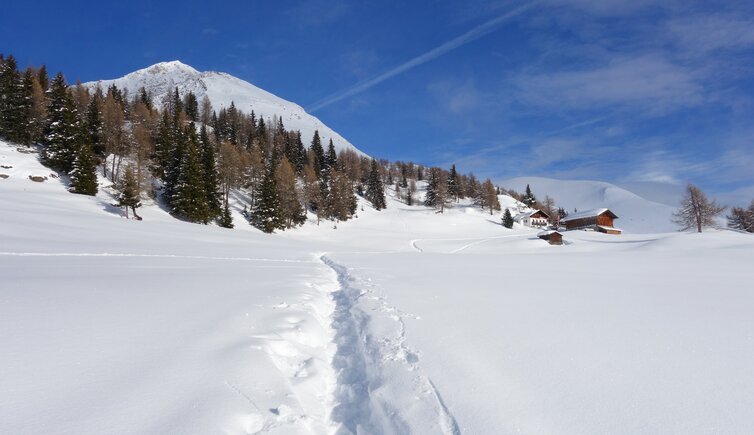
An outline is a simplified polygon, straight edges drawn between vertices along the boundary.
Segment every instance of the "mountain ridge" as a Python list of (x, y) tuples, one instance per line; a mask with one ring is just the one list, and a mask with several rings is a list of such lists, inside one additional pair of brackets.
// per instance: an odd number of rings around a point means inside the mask
[(253, 110), (257, 116), (269, 119), (275, 116), (280, 117), (287, 129), (301, 131), (303, 144), (308, 145), (316, 129), (319, 133), (325, 147), (330, 139), (338, 151), (351, 149), (361, 155), (367, 155), (320, 120), (306, 112), (302, 106), (277, 96), (246, 81), (225, 72), (213, 71), (200, 71), (178, 60), (172, 60), (154, 64), (127, 74), (119, 78), (91, 81), (82, 84), (92, 91), (99, 85), (103, 90), (112, 85), (125, 90), (132, 94), (138, 92), (142, 87), (151, 93), (156, 104), (160, 104), (163, 98), (177, 87), (182, 96), (192, 91), (200, 102), (206, 94), (215, 110), (229, 107), (232, 102), (237, 109), (249, 114)]

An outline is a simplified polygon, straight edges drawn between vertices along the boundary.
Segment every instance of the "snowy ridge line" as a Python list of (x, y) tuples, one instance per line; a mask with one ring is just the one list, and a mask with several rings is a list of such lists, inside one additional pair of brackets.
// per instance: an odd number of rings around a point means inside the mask
[[(358, 288), (356, 278), (351, 275), (347, 268), (322, 255), (320, 260), (335, 272), (339, 288), (331, 294), (336, 305), (332, 315), (332, 326), (336, 348), (332, 364), (336, 374), (336, 383), (330, 420), (340, 433), (360, 434), (365, 433), (440, 433), (448, 435), (459, 435), (460, 431), (456, 421), (446, 406), (433, 382), (419, 371), (419, 355), (406, 345), (405, 328), (402, 316), (418, 317), (403, 313), (388, 304), (383, 297), (372, 295), (369, 290)], [(407, 407), (405, 403), (394, 401), (398, 397), (413, 397), (414, 401)]]
[(300, 263), (305, 263), (310, 264), (315, 262), (308, 260), (276, 259), (260, 258), (238, 257), (219, 257), (191, 255), (159, 254), (140, 254), (118, 253), (46, 253), (24, 252), (0, 252), (0, 256), (40, 257), (109, 257), (126, 258), (130, 257), (139, 258), (156, 258), (179, 259), (192, 259), (209, 260), (232, 261), (246, 261), (269, 262)]

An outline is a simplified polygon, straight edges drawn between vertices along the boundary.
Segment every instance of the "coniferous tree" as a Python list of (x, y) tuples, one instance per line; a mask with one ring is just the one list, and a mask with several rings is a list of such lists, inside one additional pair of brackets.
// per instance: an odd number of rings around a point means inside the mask
[(31, 85), (31, 101), (32, 105), (30, 125), (30, 141), (33, 143), (41, 143), (43, 140), (43, 133), (47, 112), (47, 101), (45, 95), (45, 91), (40, 84), (38, 78), (38, 71), (36, 74), (30, 67), (25, 74), (32, 76)]
[(286, 228), (290, 228), (304, 223), (306, 219), (306, 213), (304, 208), (299, 201), (296, 183), (295, 173), (293, 167), (285, 156), (283, 157), (277, 167), (275, 175), (276, 186), (280, 207), (280, 215)]
[(33, 139), (35, 128), (35, 122), (34, 89), (36, 82), (33, 71), (27, 68), (21, 80), (21, 85), (18, 112), (18, 121), (19, 123), (15, 132), (16, 140), (18, 143), (27, 144), (31, 143)]
[(278, 194), (275, 176), (274, 162), (271, 162), (262, 180), (260, 185), (257, 204), (253, 208), (252, 223), (258, 228), (264, 232), (271, 233), (284, 227), (284, 221), (281, 212), (280, 200)]
[(386, 200), (384, 190), (384, 186), (380, 174), (379, 168), (376, 160), (372, 159), (370, 171), (368, 176), (365, 197), (373, 206), (377, 211), (386, 208)]
[(321, 142), (318, 130), (315, 130), (311, 144), (310, 149), (313, 159), (312, 166), (319, 179), (322, 180), (323, 178), (323, 172), (326, 166), (324, 151)]
[(25, 82), (18, 70), (15, 59), (11, 54), (0, 66), (0, 135), (13, 142), (24, 144), (30, 143), (31, 100), (31, 80), (26, 87)]
[(715, 218), (723, 212), (725, 208), (717, 205), (715, 201), (710, 201), (702, 191), (696, 186), (689, 184), (686, 190), (686, 194), (681, 203), (681, 207), (674, 215), (674, 221), (681, 226), (681, 230), (687, 230), (692, 228), (696, 228), (697, 232), (701, 233), (704, 226), (715, 226)]
[(155, 142), (154, 161), (153, 173), (159, 178), (163, 178), (167, 182), (166, 178), (171, 164), (173, 153), (177, 143), (176, 126), (168, 111), (164, 110), (160, 121), (158, 125), (158, 129)]
[(727, 217), (728, 221), (728, 226), (731, 228), (752, 233), (754, 232), (754, 201), (752, 201), (748, 208), (735, 207), (731, 210), (731, 214)]
[(328, 149), (325, 158), (326, 166), (322, 169), (328, 169), (337, 167), (337, 154), (335, 148), (333, 144), (332, 139), (329, 140)]
[(189, 120), (194, 122), (198, 121), (199, 116), (199, 112), (198, 101), (194, 93), (190, 91), (185, 95), (184, 106), (186, 115)]
[(447, 182), (445, 174), (440, 168), (429, 168), (429, 176), (427, 189), (425, 199), (425, 205), (432, 207), (439, 211), (440, 213), (444, 213), (444, 209), (449, 205), (450, 201), (447, 191)]
[(457, 173), (455, 164), (453, 164), (449, 173), (447, 183), (447, 187), (448, 195), (457, 202), (460, 200), (460, 184), (459, 177)]
[(218, 225), (222, 227), (231, 229), (234, 227), (232, 215), (230, 209), (228, 202), (224, 202), (223, 209), (221, 215), (218, 221)]
[(51, 83), (49, 91), (49, 103), (47, 113), (47, 118), (44, 133), (44, 148), (42, 154), (42, 159), (45, 164), (59, 171), (68, 172), (72, 170), (76, 154), (82, 142), (81, 131), (76, 108), (73, 99), (67, 90), (67, 86), (62, 73), (58, 73)]
[(212, 212), (207, 203), (205, 182), (201, 156), (201, 152), (196, 133), (195, 125), (191, 122), (185, 129), (184, 134), (186, 143), (177, 170), (176, 182), (174, 186), (170, 203), (174, 214), (191, 222), (208, 223), (212, 217)]
[(509, 209), (506, 208), (504, 215), (502, 219), (502, 225), (507, 228), (511, 229), (513, 227), (514, 221)]
[(70, 175), (70, 191), (74, 193), (89, 195), (93, 196), (97, 194), (98, 186), (96, 171), (97, 163), (91, 145), (86, 143), (81, 145), (77, 151), (75, 160)]
[(501, 207), (498, 199), (496, 190), (493, 184), (489, 178), (482, 185), (481, 193), (476, 200), (476, 204), (484, 209), (489, 209), (490, 215), (492, 215), (495, 210), (500, 210)]
[(150, 112), (154, 110), (154, 108), (151, 94), (143, 87), (142, 86), (139, 92), (139, 100)]
[(222, 208), (218, 178), (217, 164), (214, 147), (210, 141), (209, 136), (204, 125), (201, 126), (200, 134), (201, 155), (204, 179), (205, 195), (208, 208), (212, 217), (216, 217), (221, 216)]
[(410, 206), (414, 204), (414, 195), (416, 194), (417, 190), (417, 186), (415, 180), (412, 179), (408, 184), (406, 195), (406, 204)]
[(46, 92), (49, 88), (49, 78), (46, 67), (45, 65), (42, 65), (37, 72), (37, 79), (40, 86), (43, 92)]
[(537, 201), (535, 197), (530, 188), (529, 184), (527, 184), (524, 196), (523, 195), (522, 202), (529, 207), (533, 207)]
[(136, 212), (136, 208), (141, 207), (139, 184), (135, 173), (133, 169), (132, 165), (128, 165), (125, 170), (123, 177), (119, 180), (118, 187), (120, 192), (118, 196), (118, 205), (125, 208), (126, 214), (126, 218), (128, 218), (128, 208), (132, 210), (134, 218), (141, 221), (141, 217)]
[(343, 170), (331, 169), (330, 174), (328, 177), (329, 183), (328, 195), (325, 201), (326, 203), (327, 217), (340, 221), (345, 221), (351, 218), (355, 214), (357, 206), (357, 199), (354, 193), (353, 184)]
[(87, 108), (85, 125), (87, 134), (87, 141), (92, 145), (94, 154), (103, 158), (105, 154), (105, 146), (102, 132), (103, 128), (102, 113), (102, 94), (100, 89), (98, 88), (93, 95)]
[(305, 207), (309, 210), (317, 214), (318, 222), (321, 217), (323, 217), (323, 199), (321, 195), (320, 181), (311, 165), (305, 165), (303, 173), (303, 194)]

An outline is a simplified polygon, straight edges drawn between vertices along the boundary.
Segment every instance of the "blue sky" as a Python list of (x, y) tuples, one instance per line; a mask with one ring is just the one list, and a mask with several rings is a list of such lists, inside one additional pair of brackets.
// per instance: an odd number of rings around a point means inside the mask
[(411, 160), (446, 166), (455, 161), (460, 169), (499, 179), (527, 175), (572, 179), (596, 179), (620, 183), (635, 181), (696, 183), (727, 202), (748, 202), (754, 194), (754, 1), (559, 0), (521, 1), (468, 0), (462, 1), (314, 1), (300, 2), (169, 2), (151, 1), (107, 2), (7, 2), (0, 17), (0, 51), (15, 53), (21, 65), (46, 63), (51, 71), (62, 70), (70, 81), (114, 78), (157, 62), (178, 59), (201, 70), (223, 70), (304, 106), (368, 154), (393, 159)]

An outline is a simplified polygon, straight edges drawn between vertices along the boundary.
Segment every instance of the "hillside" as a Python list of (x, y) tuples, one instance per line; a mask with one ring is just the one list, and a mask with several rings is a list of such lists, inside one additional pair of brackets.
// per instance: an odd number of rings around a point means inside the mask
[[(177, 433), (278, 434), (434, 433), (746, 433), (754, 424), (754, 376), (751, 371), (754, 298), (746, 286), (754, 256), (754, 237), (729, 231), (613, 236), (582, 231), (565, 233), (566, 246), (551, 246), (536, 238), (536, 230), (515, 226), (511, 230), (501, 227), (499, 218), (461, 201), (441, 215), (423, 206), (406, 206), (388, 190), (387, 209), (378, 212), (361, 200), (357, 218), (341, 223), (308, 221), (304, 226), (277, 234), (263, 234), (236, 215), (234, 230), (179, 221), (151, 202), (141, 210), (144, 221), (126, 220), (113, 205), (105, 179), (97, 198), (72, 194), (38, 162), (34, 149), (0, 144), (0, 204), (0, 372), (0, 433), (26, 434)], [(502, 206), (513, 206), (513, 199), (501, 195)], [(33, 182), (28, 176), (48, 176), (45, 182)]]
[(331, 138), (337, 150), (352, 149), (360, 154), (364, 154), (339, 134), (308, 113), (300, 106), (276, 96), (245, 81), (225, 73), (212, 71), (200, 72), (190, 66), (177, 61), (158, 63), (149, 67), (130, 73), (121, 78), (83, 83), (88, 89), (93, 89), (98, 85), (104, 90), (114, 84), (121, 89), (127, 89), (131, 95), (136, 95), (142, 87), (151, 92), (155, 102), (160, 103), (165, 95), (171, 92), (177, 87), (181, 95), (192, 91), (200, 102), (206, 94), (210, 100), (215, 110), (229, 107), (232, 101), (238, 109), (248, 114), (253, 110), (258, 117), (271, 118), (275, 116), (281, 117), (287, 130), (301, 130), (303, 142), (308, 145), (315, 131), (318, 130), (325, 146)]
[(587, 210), (601, 208), (610, 208), (619, 218), (616, 222), (616, 226), (630, 233), (656, 233), (674, 231), (678, 228), (671, 220), (675, 207), (646, 199), (627, 190), (609, 183), (596, 181), (578, 180), (560, 180), (538, 177), (521, 177), (499, 181), (500, 186), (523, 193), (528, 183), (537, 198), (541, 200), (547, 195), (555, 199), (557, 206), (563, 208), (571, 214), (574, 210)]

